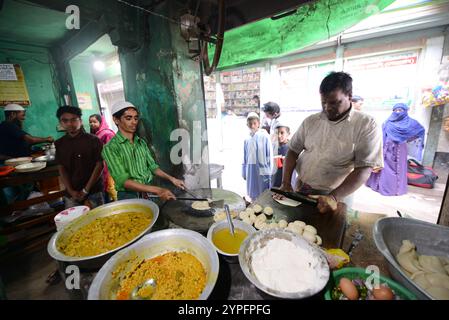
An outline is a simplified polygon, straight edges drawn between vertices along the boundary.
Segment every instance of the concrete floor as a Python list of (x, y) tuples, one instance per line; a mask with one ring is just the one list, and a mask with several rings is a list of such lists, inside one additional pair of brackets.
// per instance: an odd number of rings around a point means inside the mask
[(12, 300), (63, 300), (70, 299), (62, 281), (53, 285), (46, 284), (46, 279), (51, 273), (57, 269), (57, 264), (48, 254), (46, 248), (41, 248), (26, 256), (17, 257), (8, 261), (0, 266), (0, 273), (6, 292), (7, 299)]

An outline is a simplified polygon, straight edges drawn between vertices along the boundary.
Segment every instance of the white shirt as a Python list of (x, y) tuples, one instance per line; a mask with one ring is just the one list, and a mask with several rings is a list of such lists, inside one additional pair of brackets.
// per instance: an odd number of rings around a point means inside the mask
[(314, 189), (330, 192), (341, 184), (354, 168), (365, 167), (383, 168), (382, 141), (381, 128), (377, 125), (373, 117), (361, 112), (351, 109), (348, 115), (337, 121), (330, 121), (323, 112), (309, 116), (303, 122), (293, 136), (289, 144), (289, 148), (296, 153), (300, 154), (297, 161), (298, 180), (308, 184)]

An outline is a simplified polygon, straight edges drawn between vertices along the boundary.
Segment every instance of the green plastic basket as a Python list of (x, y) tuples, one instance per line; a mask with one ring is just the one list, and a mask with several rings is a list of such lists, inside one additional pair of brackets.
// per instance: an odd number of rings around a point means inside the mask
[[(366, 273), (365, 269), (361, 268), (349, 267), (347, 268), (343, 268), (332, 272), (330, 279), (326, 288), (325, 295), (325, 300), (332, 300), (331, 292), (334, 287), (339, 283), (340, 279), (344, 277), (352, 280), (357, 278), (365, 280), (371, 275), (368, 273)], [(379, 277), (381, 285), (385, 283), (403, 300), (417, 300), (416, 296), (407, 289), (402, 286), (396, 282), (384, 276), (380, 275)]]

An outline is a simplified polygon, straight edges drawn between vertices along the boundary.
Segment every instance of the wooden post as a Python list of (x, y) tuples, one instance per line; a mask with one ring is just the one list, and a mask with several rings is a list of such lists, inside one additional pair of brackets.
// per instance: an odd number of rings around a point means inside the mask
[(445, 190), (438, 220), (438, 224), (446, 226), (449, 226), (449, 176), (448, 179)]

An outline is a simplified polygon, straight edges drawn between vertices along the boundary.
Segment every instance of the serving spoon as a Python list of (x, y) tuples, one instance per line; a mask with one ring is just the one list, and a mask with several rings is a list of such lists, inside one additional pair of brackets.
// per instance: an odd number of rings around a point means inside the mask
[(234, 229), (234, 227), (230, 213), (229, 205), (225, 204), (224, 207), (225, 210), (228, 223), (228, 225), (230, 232), (233, 235), (231, 236), (235, 236)]
[[(131, 300), (148, 300), (152, 298), (156, 289), (156, 280), (152, 278), (150, 278), (134, 288), (131, 293), (130, 296)], [(150, 290), (150, 294), (143, 297), (137, 293), (143, 288), (147, 288)]]

